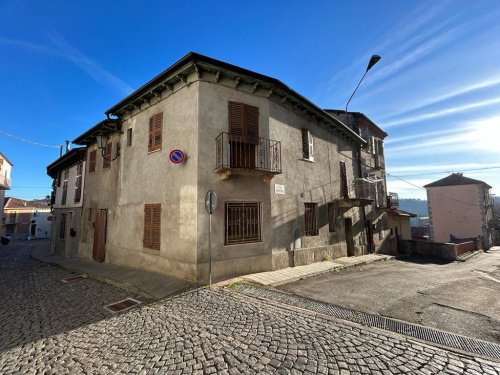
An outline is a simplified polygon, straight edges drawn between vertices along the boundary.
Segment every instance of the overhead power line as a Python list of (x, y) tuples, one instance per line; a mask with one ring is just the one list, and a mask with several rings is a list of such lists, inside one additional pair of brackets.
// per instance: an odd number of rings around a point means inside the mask
[(0, 130), (0, 134), (6, 135), (7, 136), (18, 140), (26, 143), (44, 147), (53, 148), (60, 148), (60, 145), (50, 145), (42, 143), (36, 142), (20, 137), (4, 131), (2, 130)]
[[(401, 175), (398, 177), (406, 177), (423, 176), (427, 175), (444, 174), (449, 174), (453, 172), (451, 171), (442, 171), (438, 172), (431, 172), (415, 174)], [(485, 170), (496, 169), (500, 169), (500, 166), (494, 166), (490, 167), (486, 167), (469, 169), (461, 169), (460, 172), (478, 171)]]

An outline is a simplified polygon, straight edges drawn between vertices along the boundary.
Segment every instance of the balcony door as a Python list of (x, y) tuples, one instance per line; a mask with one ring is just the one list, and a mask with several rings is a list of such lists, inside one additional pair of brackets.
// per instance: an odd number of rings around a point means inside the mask
[(229, 101), (228, 105), (229, 131), (230, 161), (230, 168), (255, 169), (256, 163), (256, 147), (259, 143), (259, 112), (257, 107), (252, 106), (242, 103)]

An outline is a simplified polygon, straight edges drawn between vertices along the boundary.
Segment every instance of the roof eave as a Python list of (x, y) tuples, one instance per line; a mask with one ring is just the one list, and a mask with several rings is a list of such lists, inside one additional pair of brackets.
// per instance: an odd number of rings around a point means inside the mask
[(276, 90), (281, 90), (294, 97), (315, 112), (318, 117), (336, 128), (354, 141), (362, 145), (366, 144), (366, 141), (339, 120), (335, 118), (313, 103), (277, 79), (258, 73), (218, 60), (196, 53), (190, 52), (175, 63), (105, 112), (107, 116), (113, 115), (116, 116), (123, 110), (145, 95), (152, 94), (158, 86), (168, 84), (168, 81), (173, 80), (191, 67), (196, 65), (213, 67), (215, 69), (233, 73), (266, 83)]

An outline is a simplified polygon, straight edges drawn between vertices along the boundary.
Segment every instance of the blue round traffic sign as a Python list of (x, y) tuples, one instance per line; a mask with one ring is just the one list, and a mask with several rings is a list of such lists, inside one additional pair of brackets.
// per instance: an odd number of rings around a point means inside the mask
[(176, 149), (175, 149), (171, 151), (169, 157), (171, 162), (178, 164), (183, 162), (185, 158), (185, 155), (183, 151)]

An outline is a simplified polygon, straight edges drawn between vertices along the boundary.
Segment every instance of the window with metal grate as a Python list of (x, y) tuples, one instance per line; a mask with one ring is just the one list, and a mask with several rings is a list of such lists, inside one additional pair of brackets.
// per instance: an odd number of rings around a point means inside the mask
[(305, 221), (305, 235), (308, 236), (315, 236), (319, 234), (318, 226), (317, 221), (317, 203), (305, 203), (305, 211), (304, 215)]
[(225, 202), (225, 245), (242, 243), (259, 242), (262, 240), (261, 233), (261, 202)]

